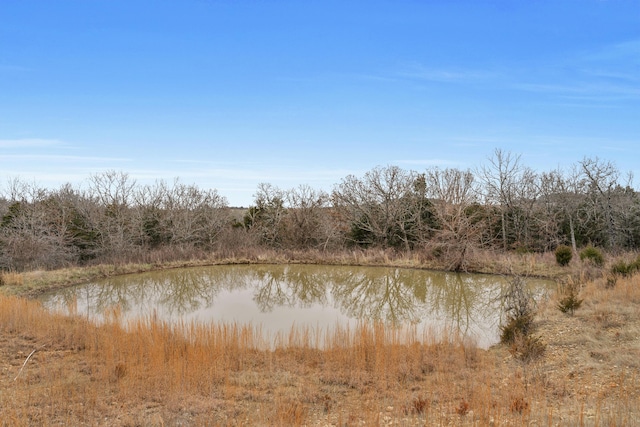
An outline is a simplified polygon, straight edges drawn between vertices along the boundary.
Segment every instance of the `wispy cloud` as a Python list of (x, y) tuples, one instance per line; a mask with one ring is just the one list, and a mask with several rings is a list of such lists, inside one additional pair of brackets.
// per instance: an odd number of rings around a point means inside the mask
[(415, 64), (398, 73), (400, 77), (437, 82), (461, 83), (476, 82), (497, 78), (497, 73), (490, 71), (483, 70), (463, 69), (432, 68), (417, 64)]
[(588, 52), (578, 52), (565, 58), (531, 64), (501, 64), (489, 69), (445, 67), (431, 67), (418, 63), (414, 63), (402, 66), (394, 75), (399, 78), (428, 82), (460, 84), (479, 84), (511, 90), (572, 99), (578, 105), (584, 102), (594, 106), (613, 107), (617, 101), (636, 100), (640, 97), (640, 74), (636, 71), (640, 65), (640, 39), (595, 48)]
[(459, 147), (463, 147), (467, 148), (472, 147), (482, 147), (488, 143), (493, 144), (506, 144), (514, 142), (512, 137), (488, 136), (451, 136), (446, 139), (452, 143), (450, 144)]
[(584, 54), (583, 59), (590, 62), (612, 62), (620, 60), (637, 64), (640, 63), (640, 39), (635, 39), (607, 45), (600, 48)]
[(0, 160), (23, 160), (36, 161), (59, 162), (129, 162), (133, 159), (125, 158), (109, 157), (87, 156), (56, 155), (46, 154), (37, 155), (33, 154), (18, 154), (4, 155), (0, 154)]
[(584, 74), (598, 78), (602, 78), (621, 81), (636, 82), (640, 82), (640, 74), (635, 73), (626, 71), (616, 71), (599, 68), (585, 68), (581, 70)]
[(571, 55), (558, 63), (552, 63), (542, 68), (545, 72), (532, 75), (525, 75), (512, 84), (512, 88), (528, 92), (553, 95), (581, 102), (611, 102), (630, 100), (637, 100), (640, 96), (640, 76), (637, 71), (640, 61), (640, 40), (629, 41), (596, 48), (588, 52), (583, 52)]
[(578, 95), (588, 96), (592, 100), (598, 99), (601, 100), (605, 97), (619, 100), (640, 98), (640, 86), (608, 83), (604, 82), (585, 81), (576, 83), (564, 84), (534, 83), (526, 83), (514, 84), (513, 87), (524, 91), (562, 95), (566, 97), (572, 96), (575, 100)]
[(297, 165), (282, 165), (274, 166), (270, 164), (257, 162), (224, 162), (181, 159), (173, 162), (162, 168), (145, 168), (127, 169), (132, 177), (148, 182), (160, 179), (167, 181), (172, 181), (177, 178), (184, 183), (199, 182), (205, 180), (222, 182), (231, 181), (238, 183), (249, 183), (270, 182), (276, 185), (291, 186), (296, 186), (300, 184), (323, 183), (335, 183), (347, 175), (362, 172), (340, 168), (307, 168)]
[(304, 184), (329, 192), (344, 178), (350, 174), (361, 175), (366, 171), (361, 170), (329, 169), (293, 169), (248, 167), (244, 165), (236, 167), (218, 167), (205, 168), (173, 169), (147, 169), (141, 168), (128, 171), (129, 175), (141, 184), (151, 184), (162, 179), (170, 185), (177, 178), (181, 183), (190, 184), (194, 183), (200, 188), (208, 188), (215, 189), (223, 196), (233, 195), (228, 202), (234, 206), (247, 206), (252, 204), (253, 196), (259, 183), (268, 183), (285, 190), (296, 188)]
[(382, 82), (389, 83), (398, 82), (398, 77), (380, 75), (368, 74), (352, 74), (352, 76), (353, 76), (360, 79), (365, 80), (376, 82)]
[(635, 146), (634, 141), (623, 139), (616, 139), (600, 137), (590, 137), (570, 135), (536, 134), (518, 132), (514, 132), (510, 135), (498, 136), (481, 136), (477, 137), (469, 136), (450, 137), (451, 141), (473, 142), (484, 143), (486, 142), (504, 144), (515, 143), (518, 145), (532, 145), (534, 148), (547, 145), (556, 146), (562, 143), (568, 143), (569, 146), (575, 146), (576, 143), (591, 144), (595, 146), (602, 146), (614, 142), (622, 146)]
[[(267, 168), (256, 165), (256, 167), (249, 167), (245, 164), (240, 167), (225, 167), (215, 166), (208, 168), (182, 170), (174, 169), (172, 172), (174, 177), (180, 177), (180, 179), (189, 179), (210, 178), (243, 182), (272, 182), (276, 184), (282, 182), (284, 183), (295, 182), (299, 184), (315, 182), (325, 182), (331, 180), (339, 179), (354, 172), (350, 170), (340, 169), (315, 169), (275, 168)], [(151, 176), (158, 176), (154, 171), (146, 171), (144, 175)], [(169, 173), (168, 170), (157, 171), (166, 177)]]
[(406, 165), (429, 166), (457, 166), (462, 165), (462, 162), (443, 159), (417, 159), (413, 160), (398, 160), (393, 163)]
[(39, 148), (46, 147), (61, 146), (65, 145), (63, 142), (55, 139), (25, 138), (27, 139), (0, 139), (0, 148)]

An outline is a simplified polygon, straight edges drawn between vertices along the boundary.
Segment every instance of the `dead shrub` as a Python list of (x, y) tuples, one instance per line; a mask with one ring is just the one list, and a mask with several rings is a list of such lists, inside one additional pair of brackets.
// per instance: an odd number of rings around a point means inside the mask
[(466, 399), (462, 399), (460, 403), (456, 409), (456, 413), (461, 416), (467, 415), (470, 409), (470, 405)]
[(501, 333), (500, 339), (503, 344), (512, 344), (518, 335), (527, 336), (534, 330), (535, 300), (521, 277), (517, 276), (510, 280), (507, 288), (502, 296), (504, 310), (506, 314), (506, 322), (500, 327)]
[(521, 396), (518, 396), (513, 398), (510, 404), (510, 411), (512, 412), (521, 414), (526, 413), (529, 411), (529, 404), (525, 399), (525, 398)]
[(324, 413), (330, 413), (334, 403), (334, 400), (327, 394), (325, 394), (321, 399), (323, 407)]
[(526, 335), (518, 333), (509, 347), (509, 351), (513, 357), (519, 360), (525, 364), (536, 360), (542, 357), (546, 350), (546, 346), (539, 337), (535, 337), (530, 335)]
[(301, 403), (288, 400), (278, 403), (275, 412), (275, 419), (278, 425), (297, 426), (304, 425), (307, 418), (307, 408)]
[(114, 382), (123, 378), (127, 373), (127, 367), (125, 363), (121, 362), (115, 365), (113, 373), (113, 377), (112, 377)]
[(427, 409), (429, 405), (429, 403), (428, 399), (420, 397), (417, 397), (413, 399), (412, 404), (412, 411), (415, 413), (419, 414), (423, 414)]

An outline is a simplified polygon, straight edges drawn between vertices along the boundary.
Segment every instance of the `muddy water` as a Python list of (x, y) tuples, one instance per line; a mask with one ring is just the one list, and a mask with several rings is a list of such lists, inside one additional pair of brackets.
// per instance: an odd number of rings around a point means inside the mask
[[(152, 315), (168, 321), (229, 322), (258, 325), (269, 335), (288, 332), (293, 325), (327, 330), (337, 325), (354, 324), (362, 320), (380, 320), (394, 325), (413, 324), (421, 328), (457, 330), (485, 348), (498, 341), (500, 314), (500, 295), (508, 280), (500, 276), (438, 272), (398, 268), (290, 265), (243, 265), (180, 269), (117, 277), (90, 283), (43, 296), (42, 300), (46, 307), (72, 311), (100, 320), (105, 310), (117, 307), (125, 319)], [(529, 280), (528, 284), (540, 294), (551, 284), (547, 281)]]

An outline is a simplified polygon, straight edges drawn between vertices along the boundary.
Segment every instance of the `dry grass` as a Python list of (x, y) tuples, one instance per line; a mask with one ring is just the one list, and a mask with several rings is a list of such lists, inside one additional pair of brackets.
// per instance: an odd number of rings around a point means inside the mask
[(0, 286), (7, 286), (20, 287), (24, 285), (24, 276), (22, 273), (10, 272), (0, 272)]
[(633, 426), (640, 422), (640, 342), (640, 275), (619, 281), (616, 287), (608, 290), (601, 279), (585, 283), (581, 290), (585, 303), (571, 318), (559, 312), (551, 300), (539, 313), (539, 332), (548, 349), (538, 361), (527, 363), (515, 359), (504, 346), (483, 350), (450, 335), (439, 336), (413, 328), (397, 329), (376, 323), (332, 330), (292, 329), (289, 334), (266, 338), (258, 326), (231, 324), (200, 325), (187, 323), (172, 326), (147, 317), (122, 327), (115, 309), (107, 323), (99, 327), (80, 317), (68, 317), (47, 312), (38, 303), (15, 297), (0, 297), (0, 329), (2, 372), (0, 379), (0, 417), (3, 425), (305, 425), (600, 425)]
[[(289, 335), (274, 337), (275, 349), (268, 349), (274, 343), (266, 342), (258, 327), (229, 324), (198, 325), (193, 323), (172, 325), (145, 318), (121, 327), (116, 310), (107, 325), (97, 326), (81, 318), (71, 318), (46, 312), (37, 303), (13, 297), (0, 297), (0, 308), (6, 365), (4, 371), (0, 415), (12, 425), (91, 424), (102, 419), (106, 425), (151, 424), (155, 422), (194, 424), (303, 425), (315, 420), (373, 420), (379, 418), (379, 407), (391, 416), (423, 417), (426, 404), (418, 405), (423, 410), (414, 412), (416, 398), (426, 400), (434, 393), (425, 385), (442, 383), (448, 376), (465, 377), (486, 359), (480, 352), (452, 339), (424, 344), (429, 338), (410, 328), (405, 330), (389, 329), (380, 324), (365, 325), (328, 332), (293, 329)], [(446, 409), (449, 399), (459, 400), (458, 394), (466, 391), (453, 389), (437, 395)], [(353, 402), (361, 399), (371, 402), (368, 411)], [(24, 364), (25, 353), (34, 349), (34, 355)], [(313, 348), (320, 341), (325, 350)], [(406, 394), (413, 389), (415, 396)]]
[(638, 413), (640, 409), (640, 310), (640, 274), (620, 281), (614, 289), (608, 289), (605, 277), (580, 283), (580, 298), (585, 299), (573, 317), (554, 309), (555, 302), (550, 299), (540, 312), (540, 332), (549, 345), (541, 366), (543, 375), (553, 384), (557, 394), (581, 400), (584, 404), (584, 416), (592, 426), (597, 422), (601, 425), (637, 425), (640, 420)]
[[(439, 335), (413, 329), (392, 329), (378, 323), (327, 331), (299, 328), (275, 337), (264, 336), (259, 325), (219, 324), (203, 325), (189, 324), (169, 325), (148, 317), (121, 327), (117, 310), (106, 324), (97, 326), (80, 317), (68, 317), (47, 312), (36, 302), (10, 296), (0, 296), (0, 425), (98, 425), (121, 426), (148, 425), (442, 425), (504, 426), (509, 425), (640, 426), (640, 275), (619, 279), (611, 289), (602, 270), (575, 261), (567, 268), (556, 267), (552, 254), (497, 255), (476, 254), (474, 269), (480, 271), (563, 277), (578, 287), (583, 304), (571, 317), (559, 312), (555, 296), (539, 306), (536, 335), (547, 348), (543, 355), (532, 363), (516, 359), (503, 345), (485, 351), (452, 335)], [(3, 275), (2, 293), (36, 294), (44, 290), (114, 275), (166, 268), (225, 263), (312, 263), (360, 265), (390, 265), (415, 268), (435, 267), (427, 255), (371, 250), (328, 254), (321, 252), (241, 252), (169, 262), (149, 259), (149, 264), (118, 264)]]

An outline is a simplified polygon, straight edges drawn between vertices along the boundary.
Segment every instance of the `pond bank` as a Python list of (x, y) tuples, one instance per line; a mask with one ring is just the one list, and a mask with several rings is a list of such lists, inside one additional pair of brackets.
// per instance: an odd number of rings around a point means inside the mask
[[(18, 273), (2, 273), (0, 292), (6, 295), (16, 295), (31, 298), (53, 290), (85, 283), (99, 279), (122, 275), (177, 268), (219, 265), (248, 264), (311, 264), (357, 266), (379, 266), (447, 271), (446, 267), (433, 260), (427, 259), (416, 253), (399, 253), (381, 250), (362, 250), (334, 253), (326, 253), (314, 251), (302, 251), (298, 252), (269, 250), (246, 256), (223, 257), (214, 253), (205, 258), (166, 262), (138, 263), (119, 263), (84, 266), (76, 266), (55, 270), (40, 270)], [(578, 276), (585, 274), (585, 268), (579, 261), (564, 267), (558, 266), (552, 253), (538, 254), (529, 253), (524, 254), (483, 253), (478, 256), (465, 272), (478, 273), (516, 275), (552, 279), (567, 276)]]
[(541, 358), (527, 364), (511, 356), (508, 346), (499, 345), (485, 351), (453, 339), (399, 346), (394, 336), (377, 327), (351, 331), (351, 335), (335, 335), (331, 351), (319, 351), (298, 345), (285, 345), (271, 353), (242, 347), (255, 338), (251, 331), (225, 325), (205, 333), (217, 334), (217, 338), (182, 342), (167, 328), (154, 323), (125, 334), (119, 327), (97, 327), (80, 316), (72, 318), (50, 314), (32, 300), (0, 296), (0, 356), (3, 372), (0, 385), (0, 418), (13, 425), (102, 425), (119, 426), (142, 425), (454, 425), (467, 426), (530, 425), (601, 425), (634, 426), (640, 422), (640, 288), (640, 274), (619, 280), (614, 287), (608, 287), (603, 278), (582, 282), (580, 297), (585, 300), (573, 317), (559, 312), (553, 298), (538, 306), (536, 334), (547, 347)]

